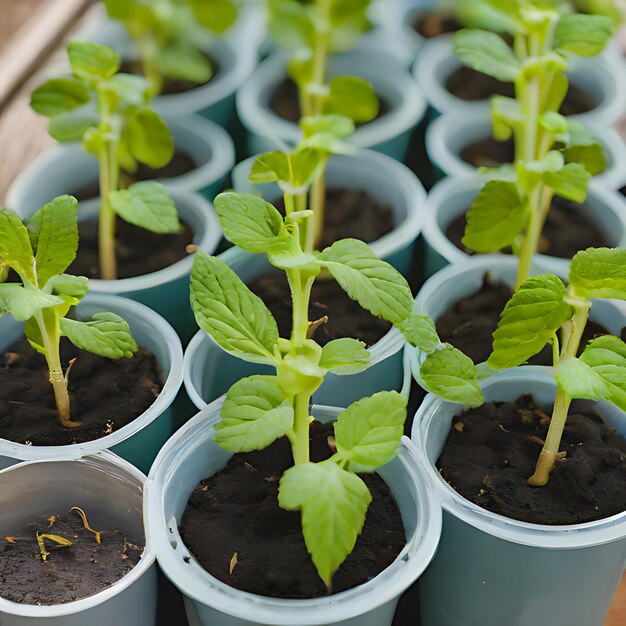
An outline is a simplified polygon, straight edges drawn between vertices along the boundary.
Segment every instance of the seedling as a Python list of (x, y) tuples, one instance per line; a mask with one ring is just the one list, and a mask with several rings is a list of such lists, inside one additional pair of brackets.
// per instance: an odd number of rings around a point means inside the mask
[(47, 540), (55, 543), (58, 547), (65, 548), (70, 547), (74, 544), (69, 540), (58, 535), (50, 534), (41, 534), (37, 533), (37, 541), (39, 548), (39, 552), (36, 556), (36, 558), (44, 562), (46, 561), (50, 553), (46, 550), (45, 541)]
[(90, 527), (86, 514), (82, 508), (75, 506), (70, 508), (70, 512), (77, 512), (80, 517), (82, 522), (85, 529), (93, 534), (97, 544), (101, 544), (101, 532), (95, 530)]
[(73, 75), (49, 80), (34, 91), (31, 100), (31, 106), (36, 112), (51, 118), (49, 130), (52, 137), (61, 142), (82, 141), (84, 148), (99, 159), (100, 175), (99, 252), (101, 278), (112, 281), (117, 275), (115, 244), (116, 215), (130, 223), (156, 233), (175, 233), (181, 230), (176, 208), (166, 188), (153, 181), (139, 182), (120, 190), (120, 172), (122, 167), (128, 172), (137, 172), (137, 161), (154, 168), (162, 167), (170, 161), (174, 147), (172, 135), (162, 119), (149, 106), (150, 98), (148, 84), (144, 78), (117, 72), (120, 66), (120, 56), (108, 47), (88, 42), (72, 41), (67, 48)]
[(152, 0), (103, 0), (109, 15), (113, 19), (121, 22), (136, 47), (141, 59), (144, 75), (149, 81), (151, 94), (156, 95), (161, 93), (166, 78), (200, 84), (208, 82), (214, 73), (211, 62), (204, 52), (208, 40), (213, 36), (223, 34), (237, 19), (237, 5), (230, 0)]
[[(525, 0), (502, 2), (495, 0), (471, 0), (472, 11), (464, 18), (488, 30), (468, 29), (458, 32), (455, 37), (456, 51), (462, 61), (474, 69), (515, 85), (516, 99), (495, 96), (492, 101), (492, 123), (495, 140), (505, 141), (514, 136), (515, 163), (489, 171), (490, 179), (475, 200), (467, 216), (467, 224), (463, 244), (479, 253), (494, 252), (509, 247), (520, 256), (517, 283), (518, 288), (528, 278), (533, 255), (537, 252), (539, 241), (554, 195), (580, 203), (585, 200), (590, 177), (602, 172), (606, 166), (601, 144), (580, 124), (557, 113), (569, 87), (565, 73), (571, 55), (590, 57), (600, 52), (614, 32), (614, 22), (606, 16), (560, 13), (546, 4)], [(512, 48), (497, 32), (513, 36)]]
[(354, 122), (368, 122), (374, 119), (379, 111), (379, 101), (370, 83), (362, 78), (351, 76), (332, 77), (327, 83), (327, 67), (328, 55), (333, 52), (346, 52), (355, 46), (360, 35), (371, 27), (366, 14), (371, 0), (355, 0), (347, 3), (342, 0), (315, 0), (308, 4), (293, 0), (270, 0), (270, 29), (275, 42), (289, 53), (288, 71), (298, 88), (303, 133), (305, 146), (311, 136), (322, 131), (328, 140), (319, 153), (320, 163), (311, 190), (311, 207), (314, 213), (314, 227), (310, 234), (312, 241), (308, 247), (313, 248), (319, 241), (324, 223), (325, 193), (324, 171), (327, 159), (331, 154), (345, 151), (345, 145), (338, 141), (354, 133)]
[(23, 223), (16, 213), (7, 209), (0, 209), (0, 263), (14, 270), (21, 282), (0, 284), (0, 315), (8, 313), (18, 321), (25, 322), (24, 333), (32, 347), (46, 358), (60, 421), (65, 428), (80, 427), (80, 422), (71, 419), (69, 393), (60, 358), (60, 338), (65, 335), (76, 347), (110, 359), (130, 358), (138, 349), (125, 320), (115, 314), (106, 312), (96, 313), (90, 321), (84, 322), (66, 317), (70, 310), (88, 293), (88, 282), (87, 278), (63, 274), (75, 258), (78, 245), (77, 200), (67, 195), (56, 198)]
[(330, 590), (333, 574), (352, 550), (363, 525), (371, 497), (366, 485), (355, 472), (371, 472), (393, 458), (399, 445), (406, 413), (406, 398), (395, 392), (382, 392), (356, 402), (340, 414), (334, 426), (335, 452), (329, 460), (312, 464), (309, 454), (310, 401), (328, 372), (340, 375), (354, 374), (368, 368), (370, 354), (363, 343), (351, 338), (335, 339), (322, 347), (309, 336), (312, 324), (308, 316), (311, 287), (321, 271), (329, 272), (349, 296), (370, 312), (395, 324), (413, 345), (418, 345), (427, 355), (423, 370), (426, 387), (447, 397), (476, 406), (483, 402), (473, 362), (451, 346), (441, 346), (431, 319), (413, 312), (413, 299), (407, 282), (392, 266), (377, 258), (366, 244), (354, 239), (341, 240), (320, 252), (306, 252), (300, 243), (306, 240), (312, 212), (306, 208), (307, 174), (316, 162), (308, 153), (284, 156), (281, 166), (290, 167), (292, 184), (302, 189), (285, 193), (286, 217), (257, 195), (223, 193), (216, 198), (215, 207), (226, 236), (236, 245), (251, 253), (265, 253), (274, 266), (286, 272), (294, 307), (291, 337), (281, 339), (275, 319), (260, 298), (253, 293), (222, 260), (199, 252), (194, 260), (191, 282), (191, 301), (198, 324), (228, 353), (250, 362), (273, 366), (276, 375), (255, 375), (236, 382), (227, 393), (214, 440), (228, 452), (245, 452), (262, 449), (284, 435), (290, 440), (295, 465), (284, 473), (280, 481), (279, 504), (284, 509), (301, 511), (304, 540), (320, 576)]
[(580, 345), (593, 299), (614, 298), (626, 301), (626, 249), (591, 248), (576, 254), (570, 265), (567, 288), (557, 276), (546, 274), (529, 278), (519, 288), (505, 307), (494, 335), (493, 352), (487, 362), (487, 366), (497, 369), (519, 366), (540, 351), (547, 344), (552, 344), (554, 359), (554, 374), (557, 384), (557, 393), (548, 433), (534, 473), (528, 482), (534, 486), (544, 486), (555, 463), (563, 454), (558, 452), (571, 400), (576, 398), (608, 401), (626, 411), (626, 344), (618, 337), (607, 335), (591, 340), (579, 357)]

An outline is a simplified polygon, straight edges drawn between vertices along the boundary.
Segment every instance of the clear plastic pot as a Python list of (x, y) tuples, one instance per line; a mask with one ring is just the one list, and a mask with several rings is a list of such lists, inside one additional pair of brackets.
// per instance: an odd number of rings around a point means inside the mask
[(0, 531), (4, 537), (24, 524), (47, 514), (63, 514), (73, 506), (79, 506), (87, 512), (90, 524), (96, 528), (114, 528), (126, 531), (133, 542), (145, 546), (139, 563), (121, 579), (94, 595), (70, 603), (48, 606), (19, 604), (0, 598), (0, 623), (4, 626), (86, 626), (154, 626), (156, 617), (157, 582), (154, 548), (144, 532), (142, 491), (146, 478), (137, 469), (110, 452), (101, 452), (96, 455), (73, 461), (42, 461), (22, 463), (0, 472)]
[[(547, 526), (522, 522), (491, 513), (464, 499), (447, 484), (435, 467), (451, 425), (452, 418), (463, 410), (463, 405), (445, 402), (429, 394), (415, 417), (412, 434), (421, 459), (428, 467), (429, 476), (436, 484), (444, 515), (442, 537), (438, 553), (420, 582), (420, 598), (422, 622), (431, 626), (531, 626), (549, 624), (576, 626), (602, 626), (624, 569), (626, 558), (626, 511), (600, 521), (568, 526)], [(510, 401), (529, 391), (539, 405), (548, 408), (554, 401), (556, 386), (550, 368), (528, 366), (505, 371), (483, 382), (486, 401)], [(596, 408), (609, 424), (626, 436), (626, 415), (606, 402), (597, 402)]]
[[(430, 501), (429, 481), (422, 479), (422, 470), (415, 460), (410, 442), (404, 438), (397, 458), (378, 471), (390, 487), (399, 505), (407, 533), (407, 543), (403, 551), (389, 567), (369, 582), (339, 594), (307, 600), (286, 600), (260, 596), (236, 590), (216, 579), (203, 569), (189, 553), (180, 536), (178, 526), (190, 495), (200, 481), (222, 469), (231, 456), (213, 442), (214, 427), (219, 419), (221, 400), (207, 407), (176, 433), (162, 450), (152, 469), (145, 489), (146, 527), (150, 540), (156, 546), (159, 563), (164, 572), (184, 595), (188, 618), (193, 626), (374, 626), (390, 626), (399, 595), (419, 577), (433, 557), (440, 533), (441, 510)], [(327, 407), (313, 407), (312, 412), (321, 422), (335, 419), (341, 409)]]

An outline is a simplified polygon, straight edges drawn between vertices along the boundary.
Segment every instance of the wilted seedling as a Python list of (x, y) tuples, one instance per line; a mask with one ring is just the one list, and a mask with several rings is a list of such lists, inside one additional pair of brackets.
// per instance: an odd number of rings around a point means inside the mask
[(63, 273), (75, 258), (78, 245), (77, 200), (70, 196), (61, 196), (49, 203), (23, 223), (16, 213), (7, 209), (0, 209), (0, 263), (14, 270), (21, 282), (0, 284), (0, 315), (10, 314), (18, 321), (25, 322), (24, 333), (32, 347), (46, 358), (60, 421), (64, 427), (78, 427), (81, 422), (71, 420), (70, 401), (67, 385), (60, 358), (60, 340), (64, 335), (77, 347), (110, 359), (130, 358), (138, 349), (126, 322), (116, 314), (104, 312), (96, 313), (90, 321), (84, 322), (66, 317), (71, 308), (87, 295), (88, 279)]
[(61, 142), (83, 142), (84, 149), (99, 159), (100, 179), (99, 247), (101, 279), (112, 280), (117, 276), (115, 245), (116, 215), (129, 223), (156, 233), (175, 233), (181, 230), (176, 208), (166, 188), (153, 181), (139, 182), (120, 190), (120, 173), (122, 166), (127, 172), (136, 173), (138, 161), (154, 168), (162, 167), (170, 161), (174, 148), (172, 135), (162, 119), (149, 106), (150, 98), (148, 84), (144, 78), (118, 72), (120, 65), (119, 55), (108, 47), (88, 42), (72, 41), (67, 48), (73, 75), (49, 80), (34, 91), (31, 98), (31, 106), (37, 112), (51, 118), (49, 130), (52, 137)]
[(58, 535), (52, 534), (41, 534), (37, 533), (37, 541), (39, 548), (39, 552), (36, 556), (36, 558), (44, 562), (45, 562), (50, 554), (46, 548), (45, 541), (50, 541), (62, 548), (67, 548), (72, 546), (74, 544), (69, 540)]

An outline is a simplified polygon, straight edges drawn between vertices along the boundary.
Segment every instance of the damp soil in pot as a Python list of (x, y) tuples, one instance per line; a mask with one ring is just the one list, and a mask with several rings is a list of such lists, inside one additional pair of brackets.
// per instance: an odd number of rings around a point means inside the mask
[[(278, 489), (280, 477), (293, 463), (289, 442), (283, 437), (264, 450), (234, 455), (222, 471), (201, 482), (191, 495), (182, 519), (180, 530), (184, 543), (201, 566), (222, 582), (241, 590), (265, 596), (280, 598), (312, 598), (326, 595), (328, 591), (316, 571), (303, 539), (299, 512), (282, 510), (278, 504)], [(373, 496), (364, 526), (353, 551), (333, 576), (333, 592), (340, 592), (366, 582), (381, 572), (393, 562), (406, 543), (405, 531), (398, 507), (386, 483), (376, 474), (362, 474)], [(332, 428), (316, 422), (311, 429), (311, 459), (317, 463), (331, 456)]]
[(452, 12), (447, 13), (442, 11), (428, 11), (426, 12), (418, 12), (414, 17), (411, 23), (414, 30), (424, 38), (429, 39), (444, 34), (456, 32), (464, 27), (454, 15)]
[(52, 606), (77, 601), (101, 592), (128, 574), (139, 562), (143, 549), (142, 540), (132, 537), (123, 529), (91, 529), (86, 512), (76, 507), (69, 511), (59, 511), (28, 522), (1, 539), (0, 550), (0, 597), (19, 604)]

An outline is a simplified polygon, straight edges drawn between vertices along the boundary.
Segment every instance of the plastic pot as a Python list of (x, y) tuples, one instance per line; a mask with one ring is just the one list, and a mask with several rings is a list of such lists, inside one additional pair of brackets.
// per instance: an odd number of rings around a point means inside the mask
[[(188, 397), (200, 410), (227, 391), (234, 383), (242, 378), (260, 373), (272, 373), (271, 367), (246, 362), (223, 351), (204, 331), (200, 330), (195, 335), (185, 351), (184, 364), (184, 382)], [(360, 373), (348, 376), (340, 376), (330, 373), (326, 377), (324, 382), (314, 395), (315, 402), (319, 404), (340, 405), (345, 406), (367, 395), (383, 390), (400, 389), (403, 380), (402, 351), (405, 341), (401, 333), (394, 327), (370, 348), (370, 368)], [(272, 267), (264, 256), (250, 254), (238, 248), (232, 248), (220, 256), (244, 281), (251, 281), (269, 271)]]
[[(77, 459), (109, 448), (143, 471), (147, 471), (162, 445), (173, 432), (173, 412), (171, 406), (182, 384), (182, 368), (183, 354), (180, 340), (170, 325), (156, 313), (145, 306), (127, 299), (109, 295), (91, 293), (75, 307), (78, 319), (88, 319), (98, 312), (104, 311), (116, 313), (126, 320), (138, 345), (145, 347), (154, 354), (163, 375), (163, 389), (150, 407), (132, 422), (110, 434), (95, 440), (77, 444), (61, 446), (41, 446), (20, 444), (0, 438), (0, 455), (23, 460), (60, 460)], [(3, 351), (23, 337), (23, 324), (16, 322), (11, 316), (0, 317), (0, 347)]]
[[(454, 95), (445, 87), (449, 77), (464, 65), (457, 56), (454, 49), (454, 34), (446, 34), (431, 39), (425, 42), (413, 67), (413, 74), (434, 111), (462, 118), (472, 112), (490, 111), (491, 105), (490, 100), (466, 101)], [(623, 115), (626, 96), (626, 85), (617, 78), (623, 73), (622, 62), (611, 56), (584, 59), (572, 57), (567, 75), (571, 84), (594, 96), (598, 104), (589, 111), (571, 117), (580, 122), (609, 126)]]
[[(169, 118), (165, 121), (172, 132), (176, 148), (184, 151), (196, 165), (195, 169), (182, 175), (157, 180), (173, 191), (198, 191), (210, 201), (226, 186), (227, 177), (235, 162), (234, 144), (228, 133), (216, 124), (197, 115), (190, 115), (185, 117)], [(56, 146), (45, 151), (20, 173), (9, 189), (7, 196), (7, 205), (20, 213), (32, 211), (59, 195), (66, 193), (75, 193), (83, 187), (98, 181), (99, 168), (97, 159), (86, 152), (80, 144), (65, 144)]]
[[(463, 410), (463, 405), (445, 402), (429, 394), (416, 415), (411, 437), (418, 447), (421, 460), (427, 464), (430, 478), (435, 483), (443, 509), (444, 521), (440, 548), (432, 564), (420, 581), (420, 595), (422, 622), (431, 626), (535, 626), (539, 624), (566, 624), (570, 626), (603, 626), (615, 591), (622, 576), (626, 559), (626, 512), (596, 522), (565, 526), (547, 526), (522, 522), (491, 513), (462, 498), (441, 477), (435, 466), (451, 425), (452, 418)], [(536, 402), (547, 409), (554, 403), (556, 387), (550, 368), (524, 367), (506, 371), (483, 382), (483, 387), (487, 401), (510, 401), (525, 393), (531, 392)], [(598, 402), (595, 407), (608, 423), (626, 436), (626, 415), (606, 402)]]
[[(490, 112), (486, 110), (475, 110), (459, 115), (453, 114), (440, 116), (429, 125), (426, 135), (426, 148), (430, 160), (443, 175), (452, 176), (468, 176), (476, 173), (476, 168), (462, 159), (460, 155), (462, 150), (476, 142), (490, 138), (492, 134)], [(603, 146), (607, 166), (605, 172), (593, 177), (593, 181), (605, 188), (615, 190), (619, 188), (626, 175), (626, 147), (620, 135), (613, 128), (597, 124), (585, 123), (586, 126), (600, 142)]]
[[(469, 209), (474, 199), (486, 182), (482, 177), (476, 176), (461, 178), (450, 178), (440, 181), (429, 193), (423, 230), (425, 241), (425, 275), (430, 276), (449, 263), (465, 262), (469, 256), (457, 247), (446, 237), (445, 232), (449, 224)], [(587, 199), (582, 205), (602, 231), (611, 245), (618, 247), (626, 245), (626, 214), (623, 209), (623, 198), (616, 192), (605, 189), (594, 181), (590, 185)], [(533, 262), (537, 272), (553, 273), (562, 277), (567, 277), (569, 260), (536, 253)]]
[[(412, 257), (413, 245), (419, 234), (424, 217), (424, 208), (426, 201), (426, 192), (417, 177), (403, 164), (385, 155), (369, 150), (359, 150), (356, 154), (348, 156), (333, 156), (329, 160), (326, 172), (327, 187), (345, 187), (364, 191), (382, 203), (389, 204), (393, 210), (395, 226), (394, 230), (370, 244), (373, 251), (381, 258), (389, 262), (405, 276), (409, 273)], [(246, 193), (254, 193), (260, 191), (266, 200), (273, 202), (282, 197), (282, 190), (274, 183), (254, 184), (249, 181), (248, 176), (255, 158), (254, 156), (238, 164), (232, 172), (233, 185), (236, 191)], [(363, 172), (367, 172), (367, 176), (363, 176)]]
[[(411, 443), (404, 438), (397, 458), (378, 471), (390, 487), (398, 503), (407, 533), (407, 543), (403, 551), (389, 567), (369, 582), (339, 594), (307, 600), (283, 600), (255, 595), (232, 588), (214, 578), (191, 557), (180, 536), (178, 526), (190, 495), (201, 480), (214, 474), (225, 466), (230, 456), (213, 442), (214, 426), (219, 420), (221, 400), (214, 403), (198, 414), (170, 440), (160, 453), (146, 484), (145, 501), (147, 534), (156, 547), (161, 568), (184, 595), (188, 618), (192, 626), (390, 626), (399, 596), (423, 571), (432, 558), (437, 546), (440, 529), (440, 509), (430, 500), (429, 483), (422, 478), (422, 472), (414, 457)], [(313, 413), (321, 422), (335, 419), (341, 409), (326, 407), (313, 407)]]
[(48, 606), (19, 604), (0, 598), (0, 623), (4, 626), (108, 626), (154, 626), (156, 617), (157, 582), (154, 548), (144, 533), (142, 491), (146, 478), (135, 468), (110, 452), (102, 452), (97, 455), (74, 461), (45, 461), (22, 463), (0, 473), (0, 530), (5, 536), (23, 525), (46, 514), (67, 512), (72, 506), (79, 506), (87, 511), (90, 523), (96, 528), (118, 528), (127, 531), (133, 542), (145, 546), (139, 563), (121, 579), (94, 595), (70, 603)]
[[(377, 94), (389, 103), (390, 111), (377, 119), (358, 128), (349, 140), (353, 145), (363, 148), (371, 148), (400, 160), (404, 158), (408, 147), (411, 130), (421, 121), (426, 109), (426, 101), (406, 71), (399, 66), (393, 57), (377, 49), (361, 49), (331, 57), (328, 63), (328, 76), (355, 75), (369, 80)], [(237, 93), (237, 109), (239, 117), (248, 132), (248, 151), (251, 156), (288, 145), (294, 146), (302, 136), (298, 125), (282, 118), (272, 111), (269, 105), (272, 95), (287, 75), (285, 58), (280, 54), (274, 54), (259, 65)]]

